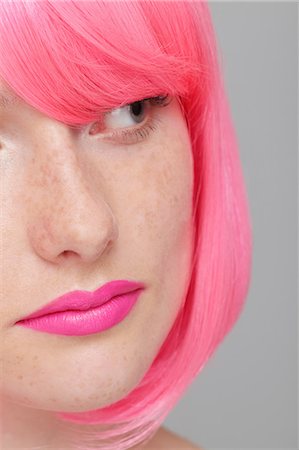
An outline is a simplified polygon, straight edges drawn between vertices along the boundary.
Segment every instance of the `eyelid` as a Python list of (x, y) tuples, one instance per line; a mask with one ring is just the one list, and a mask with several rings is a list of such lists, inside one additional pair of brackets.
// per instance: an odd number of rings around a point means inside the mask
[(122, 129), (118, 131), (113, 131), (109, 133), (105, 134), (105, 136), (101, 139), (106, 142), (112, 142), (120, 144), (131, 144), (139, 142), (143, 140), (153, 131), (157, 129), (158, 125), (163, 121), (158, 117), (152, 117), (146, 121), (142, 126), (137, 128), (133, 127), (132, 129), (128, 128)]

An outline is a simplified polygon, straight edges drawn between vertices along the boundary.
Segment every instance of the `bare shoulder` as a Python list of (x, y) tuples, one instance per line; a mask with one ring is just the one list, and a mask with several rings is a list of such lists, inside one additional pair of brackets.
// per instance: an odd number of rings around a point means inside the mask
[(164, 427), (160, 427), (158, 431), (154, 437), (149, 443), (149, 449), (178, 450), (204, 450), (204, 449), (196, 445), (187, 439), (183, 437)]

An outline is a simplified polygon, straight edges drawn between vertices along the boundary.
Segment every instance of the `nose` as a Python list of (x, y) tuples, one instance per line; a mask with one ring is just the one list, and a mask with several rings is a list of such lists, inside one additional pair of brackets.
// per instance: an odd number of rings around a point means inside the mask
[[(81, 167), (69, 142), (61, 140), (55, 135), (55, 149), (51, 144), (51, 151), (45, 151), (44, 145), (40, 156), (34, 158), (29, 172), (25, 198), (27, 216), (27, 231), (31, 245), (39, 256), (46, 260), (57, 264), (66, 261), (80, 261), (86, 263), (94, 262), (109, 250), (118, 236), (118, 230), (116, 218), (103, 193), (103, 189), (99, 189), (100, 184), (85, 173)], [(64, 151), (58, 152), (63, 146)]]

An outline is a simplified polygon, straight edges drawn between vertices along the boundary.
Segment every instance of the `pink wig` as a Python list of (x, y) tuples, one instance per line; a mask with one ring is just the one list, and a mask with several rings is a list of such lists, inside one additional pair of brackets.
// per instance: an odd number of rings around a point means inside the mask
[[(6, 84), (28, 103), (47, 115), (72, 127), (80, 127), (96, 120), (102, 112), (148, 97), (165, 93), (178, 97), (188, 128), (191, 139), (194, 165), (193, 218), (196, 236), (190, 285), (172, 328), (143, 379), (128, 395), (115, 403), (93, 411), (70, 413), (55, 412), (58, 418), (68, 423), (87, 424), (82, 433), (76, 436), (77, 448), (88, 449), (122, 450), (149, 440), (204, 366), (238, 319), (248, 292), (251, 271), (252, 235), (248, 203), (238, 151), (238, 146), (218, 59), (217, 44), (208, 5), (205, 1), (128, 1), (114, 2), (99, 0), (87, 1), (20, 0), (0, 3), (0, 76)], [(103, 424), (103, 430), (99, 432), (99, 424)]]

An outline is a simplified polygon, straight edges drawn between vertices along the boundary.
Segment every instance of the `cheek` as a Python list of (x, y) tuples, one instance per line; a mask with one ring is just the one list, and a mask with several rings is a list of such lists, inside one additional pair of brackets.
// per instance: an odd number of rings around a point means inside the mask
[(131, 220), (131, 229), (127, 234), (132, 236), (133, 242), (128, 243), (128, 251), (134, 247), (139, 265), (136, 269), (145, 279), (149, 279), (152, 289), (144, 299), (144, 303), (140, 305), (140, 316), (145, 320), (140, 322), (140, 333), (144, 335), (145, 341), (150, 339), (153, 344), (152, 350), (154, 355), (173, 323), (186, 292), (190, 280), (193, 247), (192, 197), (193, 191), (193, 160), (189, 140), (183, 136), (181, 139), (172, 139), (152, 152), (150, 157), (143, 166), (143, 170), (132, 196), (135, 206), (130, 210), (135, 220)]
[(138, 203), (134, 213), (136, 230), (144, 238), (138, 242), (148, 242), (150, 246), (149, 254), (153, 253), (170, 258), (172, 254), (181, 251), (181, 244), (187, 244), (185, 240), (190, 231), (192, 216), (193, 172), (193, 163), (191, 149), (188, 140), (184, 134), (178, 139), (167, 139), (165, 143), (152, 152), (150, 160), (143, 167), (138, 188)]

